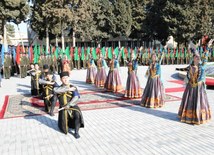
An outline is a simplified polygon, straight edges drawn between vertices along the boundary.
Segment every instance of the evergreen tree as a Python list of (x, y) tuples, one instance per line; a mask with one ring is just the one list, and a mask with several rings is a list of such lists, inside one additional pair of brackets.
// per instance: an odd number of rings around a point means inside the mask
[(45, 37), (46, 35), (46, 28), (48, 28), (49, 35), (53, 36), (52, 37), (56, 35), (60, 35), (62, 29), (65, 30), (68, 26), (68, 24), (72, 22), (73, 16), (72, 12), (70, 10), (69, 5), (69, 1), (55, 0), (47, 1), (35, 0), (35, 2), (33, 6), (31, 20), (31, 26), (34, 31), (37, 32), (40, 38), (41, 39)]
[(153, 1), (150, 1), (146, 6), (146, 17), (143, 24), (143, 36), (146, 40), (150, 41), (154, 40), (158, 40), (162, 43), (165, 44), (166, 41), (169, 35), (169, 31), (168, 24), (165, 22), (164, 17), (165, 16), (164, 11), (163, 11), (166, 6), (166, 4), (167, 0), (157, 0)]
[(11, 38), (15, 37), (15, 30), (14, 25), (10, 24), (6, 24), (7, 34), (7, 42), (10, 46), (11, 43), (12, 45)]
[(131, 2), (130, 0), (132, 11), (132, 28), (131, 37), (134, 38), (141, 38), (142, 36), (142, 32), (144, 21), (146, 17), (146, 5), (148, 2), (148, 0), (132, 0)]
[(26, 0), (1, 0), (0, 3), (0, 24), (1, 22), (0, 27), (0, 35), (3, 35), (3, 29), (6, 22), (15, 22), (13, 23), (18, 24), (20, 23), (26, 19), (30, 10), (30, 8)]
[(183, 44), (183, 45), (191, 39), (194, 35), (196, 30), (195, 13), (196, 13), (195, 8), (195, 2), (192, 0), (169, 0), (166, 2), (166, 6), (164, 9), (164, 19), (165, 21), (168, 25), (169, 30), (169, 34), (172, 35), (179, 44)]
[(214, 1), (212, 0), (197, 0), (195, 3), (194, 9), (195, 11), (194, 13), (195, 17), (196, 29), (194, 38), (197, 39), (197, 40), (202, 38), (202, 36), (207, 35), (211, 38), (214, 37), (214, 29), (213, 25), (212, 18), (214, 18)]
[(104, 25), (102, 25), (103, 15), (103, 11), (101, 10), (101, 6), (99, 5), (100, 1), (98, 0), (84, 0), (78, 8), (76, 12), (75, 21), (76, 19), (76, 32), (79, 33), (82, 40), (88, 39), (91, 40), (100, 40), (101, 38), (105, 38), (107, 37), (107, 33), (103, 31), (102, 30), (102, 29)]
[(109, 32), (113, 37), (120, 36), (127, 36), (127, 37), (131, 34), (132, 20), (132, 15), (131, 4), (129, 0), (119, 0), (115, 1), (111, 4), (114, 6), (112, 10), (112, 16), (109, 16), (108, 19), (110, 26), (110, 32)]

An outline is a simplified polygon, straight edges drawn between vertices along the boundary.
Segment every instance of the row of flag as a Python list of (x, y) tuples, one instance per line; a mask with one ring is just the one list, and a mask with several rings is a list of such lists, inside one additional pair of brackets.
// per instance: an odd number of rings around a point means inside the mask
[[(183, 48), (179, 50), (178, 48), (174, 49), (170, 48), (167, 49), (163, 48), (155, 48), (157, 49), (149, 48), (144, 48), (146, 49), (141, 48), (137, 48), (137, 47), (133, 48), (127, 47), (129, 48), (123, 47), (122, 48), (116, 47), (117, 48), (109, 47), (96, 48), (92, 47), (74, 47), (76, 48), (71, 47), (67, 47), (64, 51), (59, 47), (52, 47), (51, 45), (48, 51), (46, 51), (44, 46), (36, 45), (24, 49), (23, 46), (19, 45), (16, 47), (11, 47), (10, 49), (6, 46), (2, 45), (1, 50), (2, 65), (4, 62), (4, 55), (5, 53), (9, 53), (13, 55), (13, 60), (17, 62), (17, 64), (20, 64), (20, 54), (24, 54), (23, 53), (27, 54), (29, 58), (31, 63), (38, 63), (41, 55), (49, 55), (54, 59), (56, 60), (60, 56), (66, 55), (68, 60), (69, 60), (74, 57), (74, 60), (79, 60), (79, 59), (83, 60), (87, 59), (88, 61), (90, 54), (93, 58), (94, 59), (98, 59), (98, 55), (102, 52), (103, 57), (108, 57), (109, 59), (113, 59), (112, 58), (115, 53), (116, 58), (120, 54), (123, 58), (127, 56), (130, 58), (132, 52), (136, 55), (139, 53), (143, 54), (144, 53), (148, 54), (153, 52), (157, 53), (161, 53), (163, 52), (170, 56), (178, 57), (183, 54), (185, 56), (186, 56), (188, 52), (188, 48)], [(197, 48), (201, 55), (204, 51), (205, 50), (201, 47)], [(213, 57), (214, 55), (214, 49), (209, 49), (209, 51), (212, 52)]]

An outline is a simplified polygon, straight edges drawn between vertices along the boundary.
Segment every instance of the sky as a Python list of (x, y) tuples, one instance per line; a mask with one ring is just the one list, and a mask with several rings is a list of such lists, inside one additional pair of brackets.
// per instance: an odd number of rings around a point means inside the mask
[[(20, 24), (19, 23), (20, 32), (25, 33), (27, 33), (27, 24), (23, 22)], [(19, 32), (18, 29), (17, 25), (13, 23), (9, 23), (13, 25), (14, 25), (15, 31), (16, 32), (18, 33)]]

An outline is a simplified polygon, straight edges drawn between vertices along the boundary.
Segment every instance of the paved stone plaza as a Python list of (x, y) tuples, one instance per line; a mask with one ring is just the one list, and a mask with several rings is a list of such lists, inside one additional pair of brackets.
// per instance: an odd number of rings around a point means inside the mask
[[(58, 113), (53, 117), (46, 114), (30, 116), (0, 119), (0, 155), (9, 154), (14, 155), (54, 154), (74, 154), (113, 155), (122, 154), (151, 155), (155, 154), (159, 155), (214, 155), (214, 147), (214, 121), (212, 120), (206, 124), (200, 125), (191, 125), (179, 122), (177, 115), (178, 109), (180, 104), (184, 86), (182, 84), (175, 71), (175, 67), (183, 67), (185, 66), (162, 66), (163, 81), (167, 94), (178, 98), (166, 103), (164, 107), (160, 109), (151, 109), (140, 107), (137, 100), (130, 101), (120, 100), (121, 104), (132, 104), (127, 106), (98, 108), (82, 110), (86, 128), (80, 129), (80, 139), (76, 140), (72, 134), (65, 135), (59, 131), (57, 124)], [(30, 93), (30, 77), (23, 79), (17, 77), (13, 77), (9, 80), (3, 80), (0, 90), (0, 108), (4, 105), (5, 95), (25, 95)], [(72, 70), (71, 83), (78, 85), (80, 92), (90, 92), (97, 89), (92, 85), (85, 84), (86, 70)], [(144, 77), (147, 67), (139, 67), (138, 71), (138, 75), (141, 83), (141, 87), (144, 88), (146, 83), (146, 78)], [(214, 89), (208, 89), (207, 92), (209, 101), (212, 111), (214, 111)], [(126, 83), (127, 73), (127, 68), (121, 67), (120, 71), (124, 88)], [(81, 98), (81, 102), (88, 101), (90, 97), (89, 93)], [(105, 100), (105, 93), (102, 93), (102, 99), (96, 100)], [(106, 94), (106, 100), (109, 99), (109, 94)], [(92, 92), (91, 96), (95, 96)]]

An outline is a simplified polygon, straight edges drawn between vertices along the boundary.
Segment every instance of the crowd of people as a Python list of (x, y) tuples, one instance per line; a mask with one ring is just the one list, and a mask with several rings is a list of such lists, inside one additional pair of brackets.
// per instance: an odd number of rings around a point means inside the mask
[[(185, 63), (189, 64), (187, 75), (188, 82), (184, 92), (178, 115), (183, 123), (184, 122), (194, 124), (201, 124), (211, 119), (211, 114), (206, 92), (205, 91), (205, 69), (207, 60), (212, 58), (212, 53), (205, 49), (203, 52), (198, 51), (190, 52), (188, 49), (188, 56), (173, 57), (168, 55), (169, 53), (159, 50), (152, 50), (145, 52), (145, 49), (141, 48), (137, 49), (131, 49), (129, 53), (125, 48), (116, 49), (109, 53), (109, 49), (105, 50), (94, 49), (90, 49), (88, 53), (84, 53), (85, 59), (69, 59), (67, 54), (63, 53), (57, 57), (53, 57), (49, 54), (45, 55), (43, 54), (39, 57), (38, 62), (30, 63), (30, 59), (26, 53), (21, 53), (20, 56), (19, 62), (13, 60), (11, 55), (5, 53), (3, 65), (3, 74), (6, 79), (10, 77), (12, 71), (19, 73), (21, 78), (26, 77), (28, 73), (31, 77), (31, 94), (34, 96), (42, 96), (45, 106), (45, 111), (52, 116), (54, 115), (54, 109), (58, 99), (60, 104), (59, 108), (58, 123), (60, 130), (66, 134), (68, 133), (68, 128), (73, 128), (75, 131), (74, 136), (79, 139), (79, 128), (84, 126), (83, 116), (77, 104), (80, 96), (78, 92), (77, 87), (69, 83), (69, 76), (71, 76), (71, 70), (75, 68), (78, 69), (83, 68), (87, 69), (86, 79), (86, 83), (93, 84), (97, 87), (116, 93), (122, 91), (122, 84), (119, 69), (120, 65), (128, 67), (128, 74), (124, 96), (128, 98), (141, 98), (140, 105), (149, 108), (159, 108), (164, 105), (165, 95), (164, 85), (161, 79), (161, 65), (166, 64)], [(148, 69), (146, 73), (147, 78), (147, 83), (143, 93), (142, 91), (137, 74), (138, 65), (143, 65), (148, 65)], [(55, 73), (60, 75), (62, 84), (60, 87), (56, 81)], [(106, 68), (110, 67), (107, 75)], [(75, 50), (69, 50), (72, 54)], [(14, 67), (10, 65), (14, 63)]]
[[(159, 60), (163, 52), (164, 54), (161, 64), (163, 65), (178, 64), (189, 64), (193, 57), (193, 53), (189, 49), (185, 48), (176, 49), (168, 48), (167, 49), (161, 48), (149, 48), (137, 47), (133, 48), (127, 47), (114, 47), (104, 47), (100, 48), (90, 47), (67, 47), (64, 51), (59, 47), (50, 47), (48, 51), (44, 51), (45, 47), (38, 45), (28, 47), (24, 47), (20, 46), (8, 48), (3, 48), (4, 45), (0, 45), (2, 47), (0, 53), (1, 67), (1, 71), (4, 78), (8, 79), (15, 74), (19, 74), (21, 78), (26, 77), (28, 68), (30, 70), (30, 65), (37, 63), (42, 71), (43, 64), (48, 64), (53, 72), (60, 73), (62, 72), (63, 68), (68, 70), (77, 69), (86, 69), (91, 56), (95, 61), (95, 65), (99, 58), (100, 52), (107, 63), (112, 60), (114, 54), (118, 59), (118, 66), (128, 66), (127, 61), (131, 61), (131, 53), (135, 53), (135, 55), (139, 55), (138, 60), (138, 65), (149, 65), (152, 53), (156, 53)], [(214, 61), (214, 49), (209, 49), (208, 54), (208, 61)], [(199, 48), (198, 50), (201, 57), (205, 57), (203, 55), (205, 48)], [(5, 49), (9, 49), (6, 52)], [(118, 56), (118, 53), (122, 53)]]

